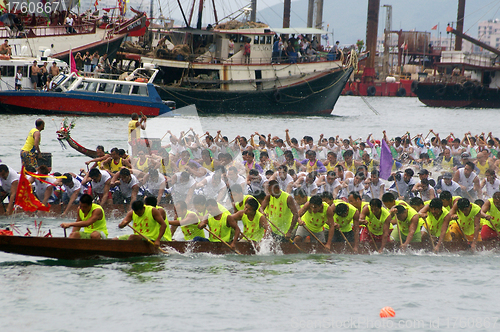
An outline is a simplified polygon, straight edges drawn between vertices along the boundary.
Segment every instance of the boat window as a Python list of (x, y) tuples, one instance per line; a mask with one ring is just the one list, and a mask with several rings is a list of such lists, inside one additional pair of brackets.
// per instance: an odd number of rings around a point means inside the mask
[(91, 92), (95, 92), (97, 88), (97, 84), (96, 82), (92, 82), (86, 86), (86, 91)]
[(254, 44), (259, 44), (259, 36), (254, 36)]
[(114, 84), (108, 83), (104, 83), (100, 82), (99, 85), (98, 92), (111, 93), (113, 92)]
[(85, 81), (82, 81), (76, 88), (75, 90), (87, 90), (88, 86), (89, 86), (89, 82)]
[(143, 85), (139, 86), (133, 86), (132, 91), (132, 93), (133, 95), (148, 96), (147, 86)]
[(260, 35), (260, 44), (265, 44), (266, 42), (266, 36), (262, 35), (261, 37)]
[(24, 77), (28, 77), (28, 68), (30, 67), (26, 66), (19, 66), (16, 68), (16, 72), (17, 74), (17, 70), (21, 69), (21, 73), (23, 77), (24, 79)]
[(13, 66), (1, 66), (1, 75), (5, 77), (14, 77), (15, 67)]
[(246, 41), (246, 37), (244, 35), (240, 35), (239, 38), (239, 42), (241, 43), (245, 43)]
[(116, 87), (114, 94), (119, 94), (128, 95), (130, 91), (130, 85), (117, 84)]
[(272, 44), (272, 36), (267, 36), (266, 39), (266, 44)]
[(76, 77), (75, 76), (71, 76), (71, 77), (61, 84), (61, 87), (65, 88), (63, 89), (68, 89), (71, 84), (76, 80)]

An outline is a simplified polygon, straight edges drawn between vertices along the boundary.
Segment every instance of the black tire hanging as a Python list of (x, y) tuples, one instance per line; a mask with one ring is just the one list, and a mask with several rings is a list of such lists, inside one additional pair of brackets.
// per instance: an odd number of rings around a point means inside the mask
[(279, 103), (281, 100), (281, 94), (277, 89), (274, 94), (274, 100)]
[(435, 88), (435, 94), (438, 96), (443, 96), (446, 92), (446, 86), (443, 84), (437, 84)]
[(406, 89), (402, 87), (400, 88), (399, 88), (396, 94), (399, 97), (405, 97), (406, 95)]
[(376, 90), (375, 86), (369, 86), (367, 89), (367, 96), (375, 96), (376, 92)]

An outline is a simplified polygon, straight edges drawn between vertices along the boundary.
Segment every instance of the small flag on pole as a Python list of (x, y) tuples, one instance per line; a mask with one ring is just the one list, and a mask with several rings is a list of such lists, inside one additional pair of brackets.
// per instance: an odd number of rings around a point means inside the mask
[(26, 177), (24, 166), (23, 165), (21, 172), (18, 184), (15, 201), (16, 205), (21, 207), (24, 211), (33, 212), (37, 210), (44, 211), (49, 211), (50, 205), (46, 206), (40, 202), (34, 194), (33, 194), (31, 185), (29, 181)]
[(432, 27), (431, 30), (437, 30), (438, 26), (439, 25), (436, 25)]

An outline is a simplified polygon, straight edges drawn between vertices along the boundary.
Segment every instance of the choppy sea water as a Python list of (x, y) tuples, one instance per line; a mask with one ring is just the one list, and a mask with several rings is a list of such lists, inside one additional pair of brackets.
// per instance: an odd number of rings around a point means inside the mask
[[(199, 330), (286, 331), (294, 330), (413, 331), (445, 330), (454, 331), (497, 331), (500, 327), (500, 310), (498, 306), (500, 263), (499, 252), (448, 254), (432, 254), (410, 252), (378, 255), (263, 255), (252, 256), (188, 254), (117, 260), (64, 261), (0, 253), (0, 311), (2, 318), (1, 331), (140, 331), (144, 330), (187, 331)], [(318, 134), (363, 137), (372, 132), (379, 139), (384, 129), (393, 137), (407, 132), (425, 134), (431, 129), (446, 135), (452, 132), (460, 138), (466, 130), (476, 133), (492, 131), (498, 137), (499, 109), (451, 110), (425, 107), (414, 98), (367, 98), (368, 103), (380, 114), (375, 114), (360, 97), (341, 97), (331, 117), (284, 117), (222, 116), (180, 117), (148, 120), (147, 137), (162, 137), (168, 128), (175, 133), (193, 127), (197, 133), (220, 131), (231, 138), (238, 134), (249, 136), (253, 132), (283, 136), (285, 129), (290, 129), (291, 136), (311, 135), (317, 140)], [(81, 117), (76, 120), (73, 136), (79, 143), (90, 148), (102, 143), (106, 148), (126, 146), (126, 126), (129, 119)], [(0, 134), (0, 159), (16, 169), (20, 168), (19, 151), (37, 116), (2, 116), (2, 130)], [(45, 117), (46, 129), (42, 134), (42, 151), (53, 153), (53, 170), (77, 172), (87, 159), (70, 149), (62, 150), (56, 139), (55, 131), (63, 117)], [(33, 217), (2, 217), (0, 227), (15, 223), (23, 232), (28, 226), (33, 230)], [(51, 229), (56, 236), (64, 234), (57, 226), (63, 219), (37, 218), (43, 221), (42, 234)], [(382, 320), (378, 313), (385, 305), (394, 308), (396, 317)], [(108, 223), (112, 237), (126, 231), (116, 229), (118, 219), (111, 217)]]

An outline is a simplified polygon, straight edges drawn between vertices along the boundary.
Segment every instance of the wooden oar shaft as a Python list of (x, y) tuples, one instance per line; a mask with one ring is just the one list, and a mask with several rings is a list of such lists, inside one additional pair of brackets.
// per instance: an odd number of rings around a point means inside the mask
[[(266, 216), (267, 221), (277, 230), (286, 238), (286, 234), (278, 227), (268, 218)], [(300, 251), (302, 252), (306, 252), (300, 248), (293, 240), (289, 238), (288, 240)]]
[(396, 218), (396, 220), (398, 231), (400, 242), (401, 247), (403, 244), (402, 240), (402, 236), (401, 229), (399, 221), (397, 217), (397, 215), (395, 216)]
[(431, 231), (426, 218), (423, 218), (427, 229), (428, 231), (428, 232), (431, 242), (433, 249), (435, 245), (434, 244), (434, 240), (433, 242)]
[(367, 225), (366, 228), (367, 226), (367, 231), (369, 234), (372, 240), (377, 251), (378, 251), (378, 247), (373, 236), (371, 232), (369, 230)]
[(209, 233), (215, 237), (221, 242), (225, 244), (227, 246), (233, 251), (240, 256), (241, 254), (238, 250), (233, 248), (225, 241), (216, 234), (209, 229), (210, 228), (205, 227), (205, 228)]
[(344, 234), (339, 228), (338, 230), (340, 234), (341, 234), (345, 241), (353, 252), (355, 252), (354, 249)]
[(317, 236), (305, 225), (305, 222), (304, 225), (302, 225), (306, 231), (310, 233), (317, 242), (321, 244), (323, 248), (329, 251), (330, 251), (323, 242), (319, 240)]
[[(132, 225), (128, 224), (126, 225), (129, 227), (136, 233), (141, 237), (151, 244), (155, 247), (156, 247), (153, 241), (145, 236), (135, 229)], [(165, 254), (169, 254), (166, 251), (159, 247), (156, 248), (161, 252)]]

